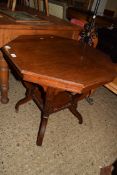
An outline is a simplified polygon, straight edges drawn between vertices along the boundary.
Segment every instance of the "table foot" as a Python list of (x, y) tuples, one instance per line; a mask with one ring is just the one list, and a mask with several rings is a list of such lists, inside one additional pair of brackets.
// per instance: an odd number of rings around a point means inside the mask
[[(16, 112), (20, 111), (19, 110), (19, 106), (26, 103), (31, 100), (32, 100), (33, 92), (34, 88), (33, 84), (25, 82), (23, 82), (23, 83), (26, 88), (26, 94), (25, 92), (26, 97), (25, 97), (22, 99), (21, 99), (16, 103), (15, 108)], [(27, 86), (28, 86), (28, 87), (27, 88)]]
[(37, 146), (41, 146), (42, 144), (45, 132), (48, 120), (48, 117), (42, 117), (39, 129), (37, 137), (37, 141), (36, 142)]
[(8, 84), (1, 84), (1, 89), (0, 87), (1, 91), (1, 103), (6, 104), (9, 102), (8, 93)]
[(2, 104), (6, 104), (10, 101), (9, 100), (7, 97), (3, 97), (1, 94), (1, 102)]
[(32, 98), (31, 96), (28, 97), (26, 97), (20, 100), (16, 103), (15, 108), (16, 112), (20, 111), (19, 110), (19, 106), (26, 103), (27, 102), (33, 99)]
[(8, 86), (9, 82), (8, 84), (9, 77), (9, 73), (8, 66), (5, 60), (4, 59), (4, 58), (1, 51), (0, 52), (0, 84), (1, 98), (1, 103), (5, 104), (8, 103), (9, 99), (8, 98), (8, 87), (9, 85)]
[(94, 103), (94, 102), (93, 98), (89, 97), (87, 97), (85, 98), (87, 102), (91, 105), (95, 104)]
[(81, 115), (74, 106), (70, 106), (69, 109), (76, 118), (77, 116), (78, 121), (79, 119), (79, 124), (82, 124), (83, 123), (83, 119)]

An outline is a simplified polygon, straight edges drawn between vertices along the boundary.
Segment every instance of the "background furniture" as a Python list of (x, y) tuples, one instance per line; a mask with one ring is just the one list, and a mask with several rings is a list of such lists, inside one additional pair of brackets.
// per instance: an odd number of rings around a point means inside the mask
[(16, 4), (16, 0), (8, 0), (7, 7), (7, 8), (11, 8), (13, 12), (15, 10)]
[(90, 10), (92, 7), (94, 0), (71, 0), (71, 4), (74, 8), (75, 7), (79, 9), (86, 10)]
[[(89, 10), (79, 9), (75, 7), (68, 7), (66, 13), (66, 17), (70, 20), (74, 18), (77, 19), (83, 19), (87, 21), (90, 21), (91, 18), (93, 14), (94, 13)], [(107, 13), (107, 10), (105, 11), (103, 16), (99, 16), (99, 14), (96, 18), (96, 26), (99, 27), (104, 27), (111, 26), (113, 24), (116, 28), (117, 24), (117, 17), (108, 16), (107, 14), (110, 12)]]
[[(25, 6), (29, 6), (30, 8), (30, 0), (8, 0), (7, 4), (7, 8), (12, 9), (10, 10), (15, 11), (16, 5), (17, 3), (22, 6), (24, 5)], [(45, 12), (45, 13), (48, 17), (49, 13), (48, 4), (48, 0), (44, 0)], [(35, 10), (38, 6), (38, 11), (40, 11), (40, 0), (33, 0)]]

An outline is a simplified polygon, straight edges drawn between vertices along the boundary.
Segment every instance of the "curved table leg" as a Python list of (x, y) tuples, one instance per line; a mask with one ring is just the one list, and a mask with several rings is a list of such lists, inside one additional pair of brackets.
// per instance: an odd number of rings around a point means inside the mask
[(32, 98), (31, 96), (27, 96), (17, 102), (15, 106), (16, 113), (17, 112), (19, 111), (19, 106), (33, 99)]
[(83, 119), (81, 115), (77, 110), (77, 106), (78, 102), (79, 101), (82, 96), (83, 98), (83, 94), (78, 94), (72, 95), (71, 93), (71, 104), (72, 105), (68, 106), (68, 110), (69, 108), (70, 112), (72, 112), (72, 113), (76, 118), (77, 116), (78, 121), (79, 119), (79, 124), (82, 124), (83, 123)]
[[(26, 95), (23, 99), (20, 100), (16, 103), (15, 108), (16, 112), (18, 112), (19, 108), (20, 105), (24, 104), (29, 101), (33, 99), (32, 98), (34, 87), (32, 84), (30, 87), (29, 85), (29, 88), (27, 88), (25, 96)], [(29, 84), (31, 84), (30, 82)], [(28, 83), (27, 82), (27, 84), (28, 84)]]
[(7, 64), (4, 58), (3, 57), (2, 53), (1, 52), (0, 50), (0, 83), (1, 97), (1, 102), (4, 104), (8, 103), (9, 99), (8, 98), (8, 88), (9, 86), (8, 82), (9, 78), (9, 69)]
[(68, 107), (69, 109), (72, 113), (73, 114), (78, 118), (79, 122), (79, 124), (82, 124), (83, 123), (83, 119), (80, 113), (79, 113), (74, 105), (72, 105)]
[(39, 146), (41, 146), (43, 141), (44, 136), (47, 124), (49, 115), (47, 116), (42, 116), (40, 125), (38, 133), (37, 140), (36, 144)]

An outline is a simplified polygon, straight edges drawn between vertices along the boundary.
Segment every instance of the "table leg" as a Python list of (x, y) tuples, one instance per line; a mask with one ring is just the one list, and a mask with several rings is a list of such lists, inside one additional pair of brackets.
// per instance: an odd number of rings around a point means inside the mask
[(83, 97), (81, 96), (83, 95), (77, 94), (75, 95), (71, 95), (71, 104), (68, 108), (72, 113), (74, 116), (78, 118), (79, 122), (79, 124), (82, 124), (83, 123), (83, 119), (80, 113), (78, 112), (77, 107), (79, 98)]
[(69, 107), (69, 110), (73, 113), (71, 114), (75, 114), (73, 115), (78, 118), (79, 122), (79, 124), (82, 124), (83, 123), (83, 119), (80, 113), (77, 111), (76, 106), (72, 105)]
[[(16, 112), (20, 111), (19, 110), (19, 106), (26, 103), (27, 102), (31, 100), (32, 100), (33, 92), (33, 91), (35, 87), (34, 88), (33, 84), (29, 83), (24, 81), (23, 83), (26, 88), (26, 92), (25, 97), (21, 99), (16, 103), (15, 108)], [(28, 88), (27, 89), (27, 87), (28, 87)]]
[(0, 53), (0, 83), (1, 97), (1, 102), (4, 104), (8, 103), (9, 99), (8, 98), (8, 85), (9, 75), (9, 71), (8, 66), (4, 58), (3, 57), (1, 50)]
[(43, 110), (41, 114), (41, 120), (40, 124), (37, 138), (37, 142), (36, 142), (38, 146), (41, 146), (43, 141), (44, 136), (47, 124), (49, 116), (49, 115), (53, 110), (52, 106), (52, 102), (54, 97), (54, 92), (53, 88), (48, 87), (46, 93), (45, 98), (44, 102), (45, 101), (43, 106)]

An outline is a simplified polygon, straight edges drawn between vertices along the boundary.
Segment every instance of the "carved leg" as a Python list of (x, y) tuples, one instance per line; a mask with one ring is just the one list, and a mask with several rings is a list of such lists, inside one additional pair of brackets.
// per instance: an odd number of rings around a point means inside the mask
[(49, 115), (48, 116), (44, 116), (44, 114), (41, 119), (41, 121), (38, 133), (37, 140), (36, 144), (39, 146), (41, 146), (43, 141), (44, 136), (47, 124)]
[[(23, 98), (24, 98), (18, 101), (15, 106), (15, 109), (17, 113), (19, 109), (19, 106), (29, 101), (32, 100), (32, 95), (33, 95), (34, 86), (31, 83), (30, 84), (29, 83), (26, 83), (26, 84), (29, 84), (30, 86), (26, 88), (26, 97)], [(25, 83), (24, 83), (25, 84)]]
[(16, 4), (16, 0), (13, 0), (12, 5), (12, 11), (15, 11)]
[(83, 96), (79, 94), (75, 94), (77, 95), (71, 95), (71, 104), (68, 108), (75, 116), (76, 117), (78, 118), (79, 122), (79, 124), (82, 124), (83, 123), (83, 119), (81, 115), (77, 110), (77, 106), (78, 100)]
[(70, 105), (72, 106), (69, 106), (69, 110), (78, 118), (79, 122), (79, 124), (82, 124), (83, 123), (83, 119), (80, 113), (79, 113), (74, 105)]
[(10, 1), (12, 0), (8, 0), (7, 4), (7, 8), (11, 7), (10, 6)]
[(53, 91), (54, 89), (49, 87), (47, 90), (45, 98), (45, 101), (43, 109), (41, 118), (41, 122), (39, 128), (37, 139), (37, 142), (36, 142), (38, 146), (41, 146), (43, 141), (44, 136), (47, 124), (49, 116), (49, 114), (53, 111), (52, 104), (53, 99), (54, 95), (54, 91)]
[(8, 66), (4, 58), (3, 57), (2, 53), (1, 52), (0, 50), (0, 83), (1, 97), (1, 102), (4, 104), (8, 103), (9, 99), (8, 98), (8, 85), (9, 75), (9, 71)]

